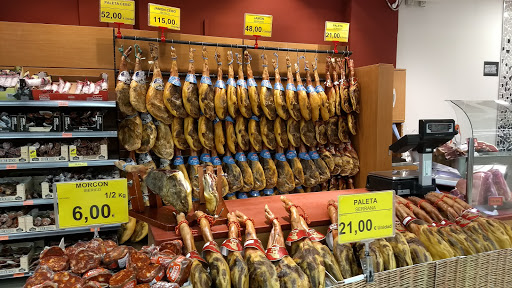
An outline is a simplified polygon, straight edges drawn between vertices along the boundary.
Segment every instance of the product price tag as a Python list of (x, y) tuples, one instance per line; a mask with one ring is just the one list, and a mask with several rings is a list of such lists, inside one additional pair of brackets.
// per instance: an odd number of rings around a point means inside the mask
[(488, 199), (488, 205), (491, 206), (502, 206), (503, 204), (504, 197), (502, 196), (489, 196)]
[(100, 0), (100, 22), (115, 23), (121, 23), (131, 25), (135, 25), (135, 2), (130, 0)]
[(348, 243), (394, 236), (395, 232), (394, 228), (395, 224), (394, 219), (394, 191), (380, 191), (382, 192), (362, 193), (358, 194), (338, 195), (338, 240), (340, 244)]
[(180, 8), (171, 7), (150, 3), (148, 3), (148, 25), (155, 27), (164, 27), (170, 29), (176, 30), (180, 30)]
[(272, 25), (273, 15), (264, 15), (245, 13), (244, 22), (244, 35), (255, 36), (271, 37), (272, 33)]
[(55, 183), (57, 193), (58, 203), (58, 222), (59, 228), (85, 227), (93, 225), (102, 225), (128, 222), (128, 206), (127, 183), (126, 179), (113, 179), (109, 180), (102, 180)]
[(86, 162), (69, 162), (68, 165), (68, 167), (84, 167), (88, 166), (88, 163)]
[(329, 41), (348, 42), (349, 34), (349, 28), (350, 24), (349, 23), (339, 22), (334, 22), (326, 21), (325, 24), (324, 41)]

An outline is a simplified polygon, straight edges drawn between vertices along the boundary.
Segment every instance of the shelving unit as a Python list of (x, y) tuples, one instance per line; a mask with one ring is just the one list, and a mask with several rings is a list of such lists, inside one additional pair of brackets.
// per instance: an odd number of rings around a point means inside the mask
[(80, 167), (88, 167), (109, 166), (113, 166), (116, 160), (95, 160), (91, 161), (64, 162), (34, 162), (24, 163), (0, 164), (0, 170), (12, 170), (31, 169), (54, 168)]
[(4, 279), (8, 279), (24, 277), (29, 277), (33, 275), (34, 273), (33, 271), (29, 271), (29, 272), (22, 273), (8, 274), (0, 274), (0, 280)]
[(44, 108), (53, 107), (73, 107), (71, 108), (79, 107), (102, 108), (116, 108), (116, 101), (55, 101), (51, 100), (45, 101), (33, 101), (0, 101), (0, 107), (46, 107)]
[(92, 131), (90, 132), (16, 132), (0, 133), (0, 139), (51, 139), (74, 138), (112, 138), (117, 137), (117, 131)]
[(1, 202), (0, 203), (0, 208), (9, 207), (29, 206), (45, 205), (52, 204), (54, 203), (54, 199), (50, 198), (51, 199), (41, 199), (37, 198), (39, 199), (33, 199), (21, 201)]
[[(89, 232), (93, 232), (94, 226), (89, 226), (91, 227), (75, 228), (61, 229), (50, 231), (30, 232), (16, 233), (4, 234), (0, 234), (0, 240), (4, 241), (9, 240), (25, 239), (45, 237), (52, 236), (57, 236), (73, 234), (84, 233)], [(120, 224), (110, 224), (108, 225), (99, 226), (99, 231), (104, 231), (115, 230), (120, 228)]]

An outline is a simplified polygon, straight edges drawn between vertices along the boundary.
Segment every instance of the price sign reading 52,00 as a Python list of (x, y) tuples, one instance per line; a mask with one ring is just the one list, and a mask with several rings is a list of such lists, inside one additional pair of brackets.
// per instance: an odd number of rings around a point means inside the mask
[(128, 205), (127, 184), (126, 179), (112, 179), (110, 180), (102, 180), (75, 182), (65, 182), (55, 184), (58, 201), (58, 222), (59, 228), (67, 228), (120, 223), (128, 222)]
[(135, 25), (135, 2), (127, 0), (118, 0), (114, 1), (108, 0), (100, 0), (100, 22), (115, 23), (122, 23), (131, 25)]

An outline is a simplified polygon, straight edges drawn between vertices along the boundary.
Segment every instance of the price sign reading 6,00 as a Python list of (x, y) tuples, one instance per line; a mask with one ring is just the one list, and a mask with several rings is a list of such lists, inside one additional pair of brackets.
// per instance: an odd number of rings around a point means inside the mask
[(362, 193), (358, 194), (342, 195), (338, 196), (338, 238), (340, 244), (348, 243), (394, 236), (394, 191), (386, 191), (384, 192)]
[(116, 23), (122, 23), (131, 25), (135, 25), (135, 2), (126, 0), (100, 0), (100, 22)]
[(60, 228), (85, 227), (83, 226), (123, 223), (128, 221), (128, 205), (127, 184), (126, 179), (112, 179), (110, 180), (103, 180), (76, 182), (67, 182), (55, 184), (58, 201), (58, 224)]
[(244, 22), (244, 35), (255, 36), (271, 37), (272, 33), (272, 22), (273, 18), (272, 15), (264, 15), (245, 13)]
[(178, 8), (148, 3), (148, 25), (155, 27), (164, 27), (170, 29), (176, 30), (180, 30), (180, 9)]

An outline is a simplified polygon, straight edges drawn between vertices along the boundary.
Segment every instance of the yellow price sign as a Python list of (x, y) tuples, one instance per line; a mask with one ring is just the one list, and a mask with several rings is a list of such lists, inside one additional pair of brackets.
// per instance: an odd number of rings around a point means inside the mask
[(349, 28), (350, 24), (349, 23), (339, 22), (335, 22), (326, 21), (325, 26), (324, 41), (329, 41), (348, 42), (349, 34)]
[(135, 2), (130, 0), (100, 0), (100, 22), (115, 23), (121, 23), (131, 25), (135, 25)]
[(148, 25), (155, 27), (164, 27), (170, 29), (176, 30), (180, 30), (180, 8), (171, 7), (150, 3), (148, 3)]
[(245, 13), (244, 22), (244, 35), (256, 36), (271, 37), (272, 33), (272, 25), (273, 15), (264, 15)]
[(85, 227), (93, 225), (102, 225), (128, 222), (128, 202), (127, 183), (126, 179), (112, 179), (108, 180), (101, 180), (74, 182), (64, 182), (55, 184), (57, 193), (58, 205), (58, 222), (59, 228)]
[(343, 195), (338, 196), (338, 240), (340, 244), (356, 242), (366, 240), (390, 237), (394, 236), (395, 231), (394, 226), (394, 191), (377, 192)]
[(68, 167), (84, 167), (88, 166), (88, 163), (86, 162), (69, 162), (68, 165)]

